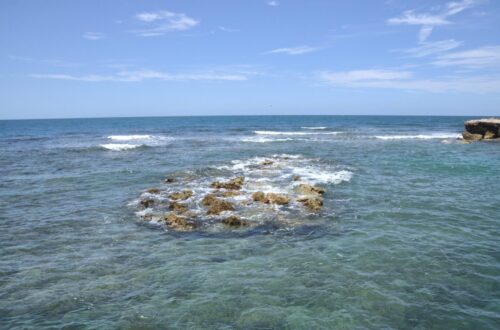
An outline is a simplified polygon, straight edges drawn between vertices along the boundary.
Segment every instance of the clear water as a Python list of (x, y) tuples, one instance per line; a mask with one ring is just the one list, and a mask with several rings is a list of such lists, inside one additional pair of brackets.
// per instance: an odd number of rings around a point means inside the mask
[[(218, 117), (0, 121), (0, 328), (85, 328), (296, 329), (360, 329), (364, 328), (423, 329), (498, 329), (500, 325), (500, 199), (497, 192), (500, 179), (500, 143), (461, 144), (456, 139), (467, 117), (384, 117), (306, 116), (302, 117)], [(217, 171), (261, 157), (284, 154), (301, 157), (307, 165), (295, 167), (327, 189), (324, 208), (318, 215), (303, 215), (282, 209), (281, 217), (293, 216), (295, 221), (277, 224), (273, 215), (247, 229), (233, 230), (222, 227), (180, 233), (142, 222), (133, 205), (146, 188), (161, 186), (166, 175), (207, 177), (224, 175)], [(330, 180), (338, 170), (352, 173), (346, 180)]]

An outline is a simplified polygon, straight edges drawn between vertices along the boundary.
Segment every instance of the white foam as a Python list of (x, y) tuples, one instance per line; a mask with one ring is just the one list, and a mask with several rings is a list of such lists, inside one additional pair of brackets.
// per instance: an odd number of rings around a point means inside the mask
[(270, 138), (262, 137), (256, 136), (258, 137), (254, 137), (242, 138), (241, 141), (244, 142), (261, 143), (280, 142), (292, 141), (295, 139), (289, 138)]
[(351, 180), (353, 173), (347, 170), (334, 171), (330, 171), (326, 169), (319, 168), (315, 166), (308, 166), (304, 167), (298, 167), (293, 169), (293, 174), (301, 176), (301, 181), (305, 181), (315, 183), (324, 183), (339, 184), (343, 182), (348, 182)]
[(298, 135), (296, 136), (309, 135), (335, 135), (340, 133), (338, 132), (309, 132), (289, 131), (254, 131), (255, 134), (260, 135), (278, 135), (291, 136)]
[(394, 140), (415, 139), (421, 139), (425, 140), (432, 139), (457, 139), (461, 137), (461, 135), (457, 133), (432, 133), (430, 134), (406, 135), (389, 135), (375, 136), (375, 138), (383, 140)]
[(140, 140), (146, 140), (151, 139), (154, 137), (150, 135), (112, 135), (107, 137), (109, 139), (117, 141), (121, 141)]
[(100, 146), (108, 150), (118, 151), (134, 149), (139, 147), (142, 145), (130, 144), (101, 144)]
[(328, 128), (323, 126), (311, 127), (305, 126), (300, 128), (303, 128), (301, 129), (316, 130), (324, 130)]

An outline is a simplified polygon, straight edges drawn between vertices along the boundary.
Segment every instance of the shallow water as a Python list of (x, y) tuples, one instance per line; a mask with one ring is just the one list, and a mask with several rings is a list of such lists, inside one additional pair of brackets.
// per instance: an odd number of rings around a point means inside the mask
[[(380, 117), (312, 116), (308, 117), (241, 117), (137, 118), (68, 120), (0, 121), (0, 327), (5, 328), (250, 328), (265, 329), (338, 328), (497, 329), (500, 324), (500, 206), (497, 181), (500, 176), (500, 144), (495, 142), (464, 145), (456, 140), (466, 117)], [(229, 177), (253, 160), (285, 154), (303, 159), (306, 163), (289, 168), (327, 189), (323, 211), (316, 215), (285, 209), (274, 210), (293, 222), (276, 223), (273, 215), (248, 228), (235, 230), (219, 226), (212, 230), (177, 232), (141, 220), (133, 204), (147, 188), (161, 186), (165, 176), (194, 176), (197, 180)], [(332, 180), (341, 170), (351, 173), (346, 180)], [(271, 183), (270, 190), (283, 188), (282, 178)]]

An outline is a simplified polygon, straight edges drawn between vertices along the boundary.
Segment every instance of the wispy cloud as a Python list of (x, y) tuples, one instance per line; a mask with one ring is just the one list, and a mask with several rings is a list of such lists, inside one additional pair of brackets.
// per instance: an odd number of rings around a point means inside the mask
[(83, 38), (87, 39), (88, 40), (99, 40), (105, 38), (105, 35), (103, 33), (95, 32), (87, 32), (83, 34)]
[(458, 76), (452, 76), (433, 79), (416, 79), (413, 73), (408, 71), (378, 70), (354, 70), (356, 71), (334, 72), (323, 71), (318, 74), (320, 80), (334, 87), (361, 89), (393, 89), (413, 91), (439, 93), (446, 92), (496, 93), (500, 92), (500, 77), (492, 76), (474, 76), (470, 77)]
[(281, 53), (289, 55), (299, 55), (318, 51), (320, 49), (319, 47), (303, 46), (297, 46), (299, 47), (280, 48), (269, 51), (268, 53), (274, 54)]
[(491, 67), (500, 67), (500, 46), (486, 46), (475, 49), (464, 51), (447, 53), (436, 57), (438, 58), (432, 63), (439, 66), (459, 66), (473, 69)]
[(173, 31), (182, 31), (191, 29), (198, 25), (199, 21), (190, 17), (183, 13), (178, 13), (162, 10), (161, 11), (140, 13), (136, 15), (136, 19), (149, 26), (147, 28), (135, 31), (134, 31), (137, 35), (145, 37), (160, 36)]
[(426, 41), (436, 26), (451, 24), (448, 18), (472, 7), (477, 4), (478, 0), (463, 0), (461, 1), (449, 2), (445, 4), (444, 8), (437, 13), (428, 12), (419, 14), (412, 10), (405, 11), (401, 16), (388, 19), (386, 22), (391, 25), (416, 25), (420, 26), (418, 37), (419, 42), (422, 43)]
[(411, 57), (417, 58), (440, 54), (451, 50), (461, 46), (463, 42), (453, 39), (449, 39), (445, 40), (433, 42), (423, 42), (418, 47), (402, 50), (406, 53)]
[(248, 79), (248, 76), (241, 73), (211, 72), (174, 73), (170, 73), (144, 69), (142, 70), (122, 71), (109, 75), (94, 74), (82, 75), (58, 74), (31, 74), (31, 78), (44, 79), (66, 80), (90, 82), (140, 82), (149, 80), (172, 81), (243, 81)]
[(279, 2), (277, 1), (269, 1), (268, 0), (267, 5), (272, 6), (278, 6), (279, 4)]
[(10, 60), (26, 62), (26, 63), (30, 63), (38, 65), (47, 65), (57, 67), (78, 67), (83, 65), (79, 63), (70, 62), (58, 59), (40, 59), (28, 57), (9, 55), (8, 57)]
[(240, 32), (239, 31), (238, 29), (229, 28), (224, 26), (219, 26), (218, 28), (220, 31), (232, 33), (236, 32)]

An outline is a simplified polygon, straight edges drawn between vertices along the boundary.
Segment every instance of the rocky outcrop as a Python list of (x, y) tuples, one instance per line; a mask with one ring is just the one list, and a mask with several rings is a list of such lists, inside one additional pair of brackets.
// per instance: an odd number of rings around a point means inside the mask
[(271, 160), (264, 160), (261, 164), (261, 165), (266, 166), (268, 166), (273, 164), (275, 163)]
[(165, 178), (164, 182), (167, 183), (174, 183), (175, 181), (175, 179), (171, 177), (166, 177), (168, 178)]
[(188, 211), (188, 206), (185, 204), (177, 202), (174, 201), (169, 204), (169, 209), (174, 211), (178, 213), (184, 213)]
[(149, 199), (145, 199), (140, 201), (140, 205), (145, 208), (149, 208), (153, 206), (155, 204), (155, 200), (151, 198), (147, 198)]
[(224, 224), (233, 227), (238, 227), (247, 226), (250, 224), (246, 221), (241, 219), (237, 216), (234, 216), (234, 215), (224, 219), (222, 222)]
[(193, 191), (189, 190), (185, 190), (180, 192), (175, 192), (169, 195), (169, 198), (175, 200), (185, 200), (189, 198), (193, 195)]
[(323, 200), (321, 197), (315, 196), (305, 196), (298, 199), (298, 201), (302, 203), (307, 209), (313, 212), (316, 212), (320, 210), (323, 205)]
[(314, 186), (307, 184), (300, 184), (300, 185), (296, 187), (296, 191), (301, 194), (306, 195), (321, 195), (325, 193), (325, 189), (320, 187)]
[(464, 140), (472, 141), (496, 139), (500, 138), (500, 118), (489, 118), (485, 119), (471, 120), (465, 122), (465, 131), (463, 135)]
[(165, 214), (164, 220), (167, 225), (172, 228), (176, 230), (184, 231), (189, 230), (195, 229), (197, 224), (192, 221), (190, 221), (185, 217), (180, 216), (172, 212)]
[(252, 196), (252, 199), (255, 201), (264, 203), (269, 204), (285, 205), (289, 203), (291, 199), (287, 196), (282, 194), (272, 193), (268, 193), (266, 194), (260, 191), (257, 191), (259, 192), (255, 192)]
[(211, 186), (212, 188), (219, 189), (238, 190), (242, 188), (244, 181), (245, 178), (242, 176), (240, 176), (226, 182), (221, 182), (217, 181), (212, 183)]
[(153, 194), (160, 194), (160, 189), (156, 188), (149, 188), (147, 191), (148, 193)]
[(202, 202), (203, 205), (208, 207), (207, 215), (217, 215), (225, 211), (233, 211), (235, 210), (233, 204), (226, 200), (219, 198), (212, 194), (208, 194), (210, 195), (205, 196)]

